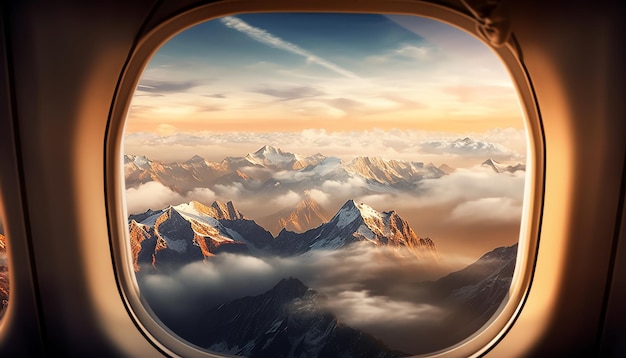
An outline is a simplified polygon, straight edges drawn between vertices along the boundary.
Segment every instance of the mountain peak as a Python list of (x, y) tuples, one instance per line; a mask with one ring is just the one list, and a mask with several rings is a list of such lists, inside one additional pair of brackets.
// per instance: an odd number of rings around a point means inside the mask
[(265, 145), (254, 153), (250, 153), (245, 156), (245, 159), (252, 164), (266, 167), (279, 168), (286, 166), (288, 166), (295, 161), (295, 155), (291, 153), (284, 152), (280, 149), (269, 145)]
[(205, 163), (205, 159), (197, 154), (195, 155), (186, 161), (185, 162), (185, 163), (192, 164), (200, 164)]
[(486, 160), (480, 165), (483, 166), (490, 167), (494, 172), (499, 173), (500, 173), (506, 170), (507, 169), (503, 169), (499, 162), (496, 161), (490, 158)]
[(279, 281), (269, 292), (293, 293), (296, 297), (301, 295), (310, 289), (305, 285), (298, 279), (293, 277), (287, 277), (289, 278), (284, 278)]
[(527, 165), (520, 163), (516, 164), (515, 166), (502, 164), (497, 161), (490, 158), (484, 161), (481, 165), (484, 166), (489, 167), (497, 173), (503, 173), (505, 172), (514, 173), (517, 171), (525, 171)]
[(356, 242), (368, 243), (377, 246), (387, 246), (393, 249), (400, 255), (404, 255), (401, 250), (405, 248), (413, 255), (418, 258), (432, 258), (438, 261), (438, 255), (434, 243), (429, 238), (421, 239), (410, 226), (408, 222), (400, 217), (397, 212), (393, 210), (381, 213), (363, 203), (358, 204), (353, 200), (348, 200), (328, 223), (324, 224), (310, 233), (311, 242), (306, 249), (323, 250), (332, 250), (346, 246)]
[(450, 174), (456, 171), (456, 169), (444, 163), (437, 168), (446, 174)]
[(282, 153), (282, 151), (278, 148), (275, 147), (268, 144), (266, 144), (254, 153), (259, 155), (269, 153)]
[(357, 204), (353, 199), (349, 199), (340, 209), (337, 213), (330, 221), (335, 222), (338, 227), (341, 228), (345, 227), (359, 218), (366, 221), (371, 218), (378, 219), (380, 220), (380, 214), (375, 210), (369, 206), (363, 203)]
[(318, 226), (328, 221), (331, 216), (323, 207), (305, 192), (304, 199), (299, 202), (294, 206), (285, 208), (270, 215), (260, 218), (259, 221), (265, 228), (274, 234), (279, 234), (284, 229), (291, 232), (301, 233)]
[(230, 220), (245, 219), (244, 215), (237, 209), (232, 201), (229, 201), (225, 204), (219, 201), (214, 201), (210, 206), (215, 210), (216, 214), (216, 219), (223, 219)]

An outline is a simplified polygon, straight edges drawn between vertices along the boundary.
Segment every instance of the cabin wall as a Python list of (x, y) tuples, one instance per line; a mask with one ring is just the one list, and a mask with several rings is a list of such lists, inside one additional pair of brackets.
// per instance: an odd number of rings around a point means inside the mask
[(610, 273), (614, 239), (620, 218), (618, 210), (624, 199), (619, 194), (622, 187), (626, 131), (623, 100), (624, 86), (624, 53), (615, 50), (624, 44), (623, 28), (624, 16), (612, 2), (594, 3), (576, 1), (560, 6), (539, 1), (511, 2), (512, 26), (523, 53), (523, 58), (536, 91), (545, 131), (546, 161), (545, 201), (535, 274), (529, 296), (518, 320), (504, 339), (491, 353), (495, 356), (542, 356), (557, 355), (592, 356), (597, 354), (604, 317), (603, 308), (606, 299), (607, 277)]
[[(32, 1), (28, 2), (13, 2), (8, 19), (9, 60), (12, 64), (12, 119), (17, 125), (15, 143), (22, 170), (18, 172), (20, 183), (16, 193), (22, 196), (5, 204), (23, 204), (27, 235), (10, 235), (10, 245), (17, 245), (24, 239), (32, 243), (29, 254), (36, 272), (32, 272), (35, 288), (31, 293), (39, 303), (39, 324), (45, 355), (64, 356), (85, 356), (97, 353), (103, 356), (145, 356), (156, 352), (136, 328), (126, 310), (117, 287), (110, 253), (104, 197), (104, 140), (108, 116), (116, 85), (139, 29), (151, 7), (152, 1), (105, 3)], [(1, 355), (17, 346), (23, 347), (38, 339), (37, 328), (27, 333), (11, 325), (8, 330), (14, 336), (0, 351)], [(10, 304), (10, 318), (21, 319), (29, 313), (19, 297), (13, 297)], [(21, 276), (23, 267), (14, 265), (11, 269)], [(19, 220), (9, 217), (8, 226)], [(22, 284), (20, 277), (10, 283)]]
[[(6, 230), (10, 240), (11, 270), (11, 301), (8, 313), (0, 325), (0, 356), (86, 356), (159, 356), (161, 348), (144, 337), (127, 310), (117, 285), (109, 241), (105, 195), (104, 153), (107, 123), (118, 80), (156, 1), (96, 2), (66, 1), (14, 1), (3, 7), (0, 50), (0, 183)], [(488, 356), (596, 355), (600, 347), (610, 353), (624, 331), (624, 300), (626, 252), (623, 211), (626, 116), (624, 105), (624, 16), (617, 2), (594, 3), (575, 1), (561, 7), (538, 0), (510, 1), (512, 29), (521, 47), (525, 63), (536, 92), (545, 130), (546, 160), (545, 202), (535, 275), (528, 298), (514, 326)], [(163, 2), (158, 19), (180, 10), (173, 0)]]

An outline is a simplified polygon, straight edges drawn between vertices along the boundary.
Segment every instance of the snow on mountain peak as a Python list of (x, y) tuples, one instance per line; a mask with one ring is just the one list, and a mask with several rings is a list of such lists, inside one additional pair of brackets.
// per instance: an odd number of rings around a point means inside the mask
[(124, 155), (124, 163), (125, 165), (131, 163), (142, 169), (150, 169), (151, 167), (151, 161), (145, 156), (128, 155)]
[(320, 164), (326, 157), (320, 154), (318, 154), (311, 156), (305, 156), (283, 151), (280, 149), (269, 145), (265, 145), (254, 153), (250, 153), (245, 156), (244, 159), (251, 164), (266, 167), (271, 169), (286, 170), (299, 170)]
[(426, 238), (422, 239), (415, 233), (408, 223), (394, 211), (380, 213), (366, 204), (357, 204), (352, 200), (348, 200), (331, 220), (311, 233), (312, 241), (307, 247), (312, 250), (334, 250), (357, 242), (368, 243), (378, 246), (385, 246), (391, 248), (400, 255), (404, 255), (401, 250), (406, 249), (417, 258), (430, 257), (438, 261), (437, 249), (431, 239)]
[(343, 206), (331, 220), (331, 221), (336, 223), (337, 227), (342, 228), (348, 225), (358, 218), (365, 220), (370, 219), (377, 221), (381, 221), (381, 215), (375, 210), (369, 206), (365, 204), (356, 204), (353, 199), (349, 199)]
[(267, 144), (265, 145), (254, 153), (254, 154), (261, 155), (282, 154), (283, 153), (280, 149)]
[(286, 153), (279, 149), (270, 145), (266, 145), (253, 153), (249, 153), (244, 157), (251, 163), (263, 166), (279, 166), (287, 164), (293, 162), (295, 158), (294, 154), (290, 153)]

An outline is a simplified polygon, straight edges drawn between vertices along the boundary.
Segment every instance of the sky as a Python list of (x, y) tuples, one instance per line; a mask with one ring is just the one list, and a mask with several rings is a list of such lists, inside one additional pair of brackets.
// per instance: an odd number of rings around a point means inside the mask
[[(495, 247), (514, 244), (518, 239), (525, 178), (525, 172), (497, 174), (479, 164), (490, 157), (506, 164), (526, 163), (527, 136), (519, 100), (509, 74), (493, 51), (476, 38), (456, 28), (430, 19), (401, 15), (275, 13), (235, 15), (206, 22), (183, 31), (161, 46), (146, 66), (133, 97), (125, 125), (124, 152), (167, 162), (186, 160), (197, 154), (211, 161), (219, 161), (228, 156), (241, 157), (269, 144), (288, 152), (306, 155), (321, 153), (348, 161), (358, 156), (381, 156), (386, 159), (408, 160), (452, 165), (457, 171), (440, 179), (424, 181), (421, 192), (405, 196), (373, 195), (355, 198), (379, 211), (396, 210), (420, 236), (429, 236), (452, 268), (463, 267)], [(255, 198), (233, 192), (231, 198), (221, 198), (219, 192), (203, 188), (182, 196), (155, 182), (127, 190), (127, 200), (142, 204), (132, 210), (155, 209), (193, 199), (194, 192), (209, 205), (212, 199), (233, 200), (245, 215), (254, 218)], [(474, 144), (460, 147), (454, 141), (470, 137)], [(295, 193), (291, 201), (301, 199), (301, 193)], [(351, 189), (342, 187), (343, 194)]]
[(146, 132), (166, 136), (183, 132), (209, 131), (214, 132), (272, 132), (300, 132), (304, 130), (323, 129), (329, 132), (379, 129), (422, 130), (445, 132), (480, 132), (495, 128), (523, 128), (517, 96), (507, 72), (492, 51), (477, 39), (453, 27), (425, 18), (392, 15), (290, 13), (286, 14), (246, 14), (216, 19), (185, 30), (164, 44), (152, 58), (143, 73), (132, 102), (126, 126), (126, 133)]

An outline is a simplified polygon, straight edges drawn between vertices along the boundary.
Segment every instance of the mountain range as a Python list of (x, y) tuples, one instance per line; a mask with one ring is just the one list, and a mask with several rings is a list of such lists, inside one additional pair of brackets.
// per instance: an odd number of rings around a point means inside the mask
[(252, 220), (247, 219), (237, 210), (232, 202), (224, 204), (217, 201), (208, 206), (196, 201), (168, 207), (161, 210), (148, 210), (143, 213), (129, 216), (129, 226), (131, 249), (135, 270), (140, 271), (142, 266), (149, 265), (155, 268), (179, 266), (190, 262), (199, 261), (223, 252), (238, 253), (259, 256), (292, 256), (301, 255), (314, 250), (336, 250), (357, 243), (379, 247), (384, 246), (399, 252), (407, 252), (416, 258), (439, 258), (434, 242), (428, 238), (420, 238), (409, 225), (394, 211), (380, 213), (365, 204), (358, 204), (349, 199), (330, 220), (300, 234), (283, 229), (276, 237)]
[[(391, 349), (381, 342), (386, 332), (366, 331), (341, 323), (325, 304), (326, 298), (294, 278), (284, 279), (261, 295), (233, 299), (214, 307), (197, 306), (191, 316), (168, 318), (167, 325), (183, 338), (210, 351), (236, 355), (297, 357), (352, 356), (394, 357), (408, 355), (397, 349), (415, 354), (427, 353), (450, 346), (469, 336), (490, 319), (507, 295), (514, 269), (517, 249), (515, 245), (495, 249), (464, 269), (449, 274), (437, 280), (418, 283), (410, 289), (420, 291), (419, 303), (436, 307), (446, 313), (435, 321), (414, 327), (411, 332), (415, 340), (410, 346)], [(216, 201), (209, 206), (195, 201), (129, 216), (129, 225), (135, 270), (141, 275), (149, 275), (198, 261), (210, 260), (212, 256), (225, 252), (264, 257), (298, 257), (319, 250), (333, 251), (345, 249), (358, 244), (410, 253), (409, 260), (433, 259), (437, 263), (438, 255), (434, 242), (428, 238), (421, 238), (395, 211), (379, 212), (364, 204), (348, 200), (331, 219), (315, 228), (299, 233), (282, 229), (276, 237), (242, 214), (232, 202), (224, 203)], [(154, 298), (147, 296), (148, 303)]]
[[(219, 185), (230, 185), (234, 183), (254, 193), (281, 193), (289, 191), (302, 192), (307, 189), (320, 188), (328, 181), (359, 183), (364, 192), (399, 191), (414, 189), (416, 184), (426, 178), (438, 178), (446, 173), (431, 163), (408, 161), (388, 160), (377, 157), (357, 157), (347, 163), (336, 157), (328, 157), (319, 153), (309, 156), (305, 156), (287, 152), (269, 145), (264, 146), (255, 152), (241, 157), (228, 157), (219, 162), (210, 162), (197, 155), (182, 163), (167, 163), (151, 160), (144, 156), (124, 155), (124, 162), (126, 188), (134, 188), (151, 181), (159, 182), (174, 191), (183, 195), (197, 188), (214, 188)], [(451, 169), (445, 165), (446, 171)]]

